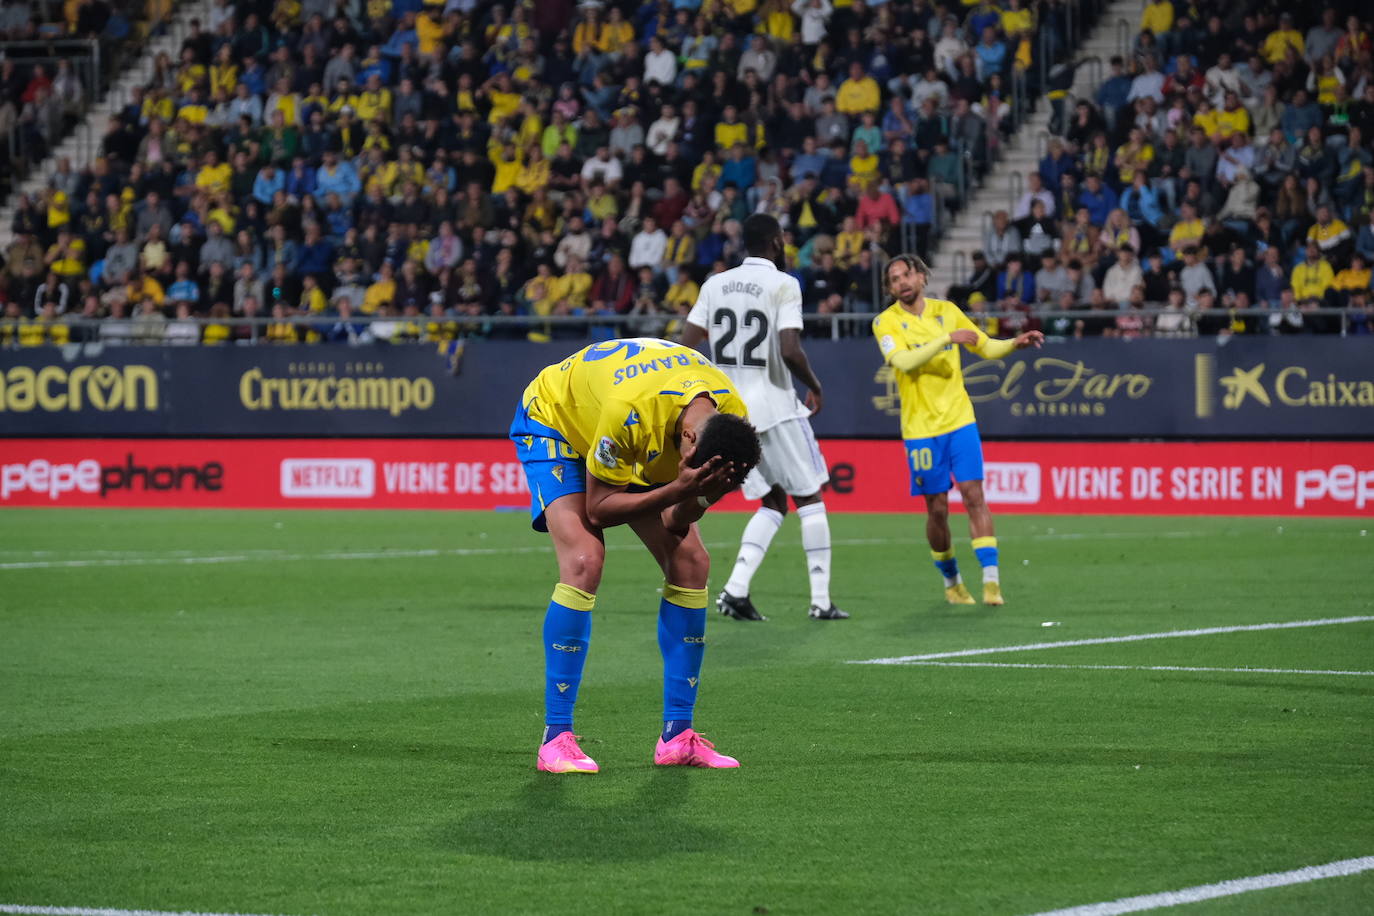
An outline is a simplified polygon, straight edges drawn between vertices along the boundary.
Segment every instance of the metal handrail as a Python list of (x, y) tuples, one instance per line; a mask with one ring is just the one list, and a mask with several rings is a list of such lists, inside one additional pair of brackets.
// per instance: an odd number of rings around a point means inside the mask
[(1104, 80), (1105, 69), (1102, 60), (1098, 57), (1092, 57), (1081, 62), (1080, 66), (1087, 67), (1089, 74), (1088, 81), (1089, 85), (1093, 87), (1100, 86)]
[(1124, 18), (1118, 18), (1116, 21), (1117, 39), (1119, 54), (1124, 60), (1129, 60), (1131, 56), (1132, 45), (1131, 36), (1132, 31), (1130, 22)]
[(951, 252), (950, 258), (951, 264), (951, 274), (956, 278), (956, 282), (961, 283), (966, 282), (969, 276), (969, 262), (968, 255), (962, 248)]
[(1008, 174), (1008, 180), (1009, 200), (1008, 213), (1014, 216), (1017, 203), (1020, 197), (1024, 192), (1024, 179), (1021, 173), (1015, 170), (1011, 170)]
[[(623, 325), (660, 319), (666, 321), (680, 320), (686, 316), (676, 313), (645, 315), (632, 314), (526, 315), (424, 315), (405, 316), (353, 315), (344, 320), (336, 314), (324, 313), (316, 315), (292, 315), (279, 318), (268, 316), (232, 316), (224, 318), (193, 316), (166, 320), (165, 324), (180, 322), (202, 327), (212, 326), (263, 327), (286, 324), (314, 329), (337, 324), (368, 325), (383, 323), (424, 325), (433, 323), (466, 325), (483, 324), (495, 327), (528, 327), (534, 329), (550, 326)], [(1159, 303), (1148, 303), (1142, 308), (1123, 309), (1109, 303), (1107, 308), (1098, 310), (1084, 307), (1071, 310), (1038, 308), (1030, 310), (990, 310), (973, 313), (976, 317), (1041, 321), (1089, 316), (1108, 317), (1126, 314), (1152, 318), (1160, 315), (1180, 313)], [(118, 321), (132, 331), (138, 327), (141, 316), (135, 315), (116, 319), (63, 315), (58, 321), (70, 328), (101, 328)], [(825, 325), (833, 320), (856, 323), (870, 323), (881, 311), (839, 313), (832, 315), (804, 313), (803, 323)], [(1280, 316), (1283, 310), (1253, 306), (1242, 311), (1217, 307), (1205, 313), (1218, 315), (1236, 313), (1247, 317)], [(1347, 308), (1320, 307), (1297, 310), (1297, 315), (1350, 318), (1351, 311)], [(0, 319), (0, 336), (13, 334), (38, 319)], [(1193, 318), (1203, 313), (1191, 308), (1181, 313)], [(951, 252), (952, 259), (963, 252)], [(875, 264), (875, 273), (882, 269)]]

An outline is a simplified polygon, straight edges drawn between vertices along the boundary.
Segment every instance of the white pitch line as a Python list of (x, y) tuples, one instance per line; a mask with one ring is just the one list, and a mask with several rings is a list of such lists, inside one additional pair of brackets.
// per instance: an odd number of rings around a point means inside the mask
[(1002, 653), (1030, 651), (1068, 647), (1134, 642), (1159, 639), (1193, 637), (1231, 633), (1316, 627), (1374, 621), (1374, 616), (1351, 616), (1345, 617), (1231, 626), (1225, 626), (1130, 635), (970, 649), (894, 657), (851, 661), (852, 664), (899, 665), (914, 662)]
[(1022, 663), (968, 662), (914, 661), (906, 664), (913, 666), (956, 668), (1046, 669), (1071, 670), (1155, 671), (1164, 672), (1203, 672), (1352, 676), (1374, 677), (1374, 671), (1237, 667), (1152, 666), (1112, 665), (1089, 665)]
[[(0, 562), (0, 571), (71, 568), (107, 568), (149, 566), (211, 565), (282, 561), (405, 559), (547, 553), (553, 552), (551, 546), (545, 544), (494, 548), (469, 548), (359, 551), (316, 553), (289, 553), (267, 550), (252, 550), (220, 555), (196, 555), (184, 550), (155, 554), (151, 553), (104, 551), (82, 551), (86, 556), (69, 559), (40, 559)], [(1077, 540), (1090, 538), (1130, 540), (1134, 539), (1179, 538), (1203, 536), (1197, 532), (1174, 531), (1150, 533), (1116, 532), (1034, 534), (1023, 536), (1022, 540)], [(833, 546), (876, 546), (908, 543), (908, 538), (853, 538), (832, 540)], [(59, 555), (54, 551), (0, 551), (1, 554), (41, 557)], [(711, 549), (725, 549), (737, 546), (737, 541), (709, 543)], [(643, 548), (636, 545), (607, 545), (607, 550), (638, 550)], [(779, 542), (779, 546), (798, 546)]]
[(251, 914), (206, 913), (190, 911), (161, 911), (136, 909), (74, 907), (35, 906), (0, 904), (0, 914), (20, 914), (20, 916), (255, 916)]
[(1366, 856), (1283, 872), (1241, 878), (1165, 892), (1042, 912), (1034, 916), (1110, 916), (1175, 906), (1266, 889), (1310, 882), (1330, 878), (1354, 875), (1374, 869), (1374, 856)]

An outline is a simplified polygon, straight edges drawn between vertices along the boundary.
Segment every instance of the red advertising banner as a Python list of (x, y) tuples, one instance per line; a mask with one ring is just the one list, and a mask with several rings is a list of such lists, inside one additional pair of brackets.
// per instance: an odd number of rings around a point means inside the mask
[[(222, 507), (243, 508), (526, 509), (528, 492), (520, 464), (507, 440), (374, 439), (226, 440), (0, 440), (0, 506)], [(985, 494), (996, 511), (1080, 514), (1374, 516), (1374, 443), (1316, 442), (1096, 443), (986, 442)], [(832, 473), (826, 499), (832, 512), (914, 511), (902, 443), (839, 439), (821, 443)], [(719, 508), (738, 511), (751, 506), (735, 493)]]

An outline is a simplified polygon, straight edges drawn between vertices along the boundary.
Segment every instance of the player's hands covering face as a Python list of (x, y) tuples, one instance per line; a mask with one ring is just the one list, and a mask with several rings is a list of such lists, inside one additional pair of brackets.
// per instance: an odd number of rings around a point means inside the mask
[(738, 484), (744, 471), (719, 456), (715, 456), (709, 459), (699, 467), (694, 468), (687, 466), (691, 455), (684, 455), (680, 463), (677, 481), (683, 488), (685, 497), (692, 498), (703, 496), (712, 501), (724, 495)]

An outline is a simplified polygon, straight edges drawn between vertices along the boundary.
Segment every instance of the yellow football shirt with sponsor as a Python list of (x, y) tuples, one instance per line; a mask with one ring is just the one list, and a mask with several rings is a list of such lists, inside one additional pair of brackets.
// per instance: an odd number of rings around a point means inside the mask
[[(950, 344), (915, 372), (895, 371), (901, 406), (901, 432), (904, 439), (930, 438), (952, 432), (975, 421), (973, 406), (965, 388), (958, 349), (954, 344)], [(923, 313), (917, 317), (895, 302), (873, 320), (873, 332), (886, 363), (898, 352), (918, 348), (958, 329), (974, 331), (979, 339), (973, 350), (980, 353), (991, 339), (951, 301), (926, 297)]]
[(677, 477), (681, 455), (673, 436), (682, 411), (694, 398), (707, 393), (721, 412), (747, 418), (747, 408), (728, 378), (696, 350), (655, 338), (632, 338), (596, 343), (545, 369), (526, 388), (522, 400), (531, 418), (561, 433), (586, 462), (590, 474), (611, 485), (668, 483)]

